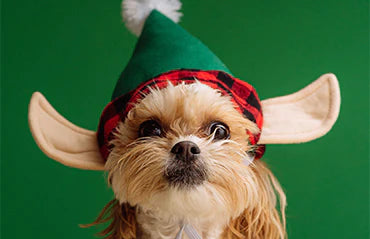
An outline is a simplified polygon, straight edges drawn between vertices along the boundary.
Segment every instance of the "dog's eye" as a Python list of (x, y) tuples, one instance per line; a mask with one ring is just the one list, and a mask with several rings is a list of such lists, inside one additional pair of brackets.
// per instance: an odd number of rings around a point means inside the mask
[(139, 132), (139, 137), (144, 137), (157, 136), (161, 136), (162, 134), (162, 128), (158, 122), (154, 120), (149, 120), (144, 122), (140, 125)]
[(229, 139), (230, 138), (230, 134), (229, 127), (225, 124), (221, 122), (214, 122), (210, 124), (209, 129), (209, 135), (215, 134), (214, 135), (214, 139), (217, 140)]

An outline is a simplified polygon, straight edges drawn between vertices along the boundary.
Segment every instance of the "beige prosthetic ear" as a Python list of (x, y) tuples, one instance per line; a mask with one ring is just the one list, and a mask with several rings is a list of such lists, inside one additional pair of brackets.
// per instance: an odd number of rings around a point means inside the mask
[(97, 140), (96, 133), (79, 127), (73, 124), (60, 115), (49, 103), (41, 93), (35, 92), (32, 96), (29, 107), (29, 113), (28, 117), (29, 121), (29, 125), (33, 136), (37, 144), (44, 153), (49, 157), (65, 165), (72, 167), (91, 170), (103, 170), (105, 162), (104, 161), (100, 154)]
[(326, 134), (331, 128), (338, 117), (340, 105), (340, 94), (339, 85), (336, 76), (332, 74), (325, 74), (311, 84), (299, 91), (293, 94), (285, 96), (268, 99), (262, 101), (262, 107), (264, 118), (264, 122), (261, 135), (259, 142), (261, 144), (280, 144), (301, 143), (313, 140)]

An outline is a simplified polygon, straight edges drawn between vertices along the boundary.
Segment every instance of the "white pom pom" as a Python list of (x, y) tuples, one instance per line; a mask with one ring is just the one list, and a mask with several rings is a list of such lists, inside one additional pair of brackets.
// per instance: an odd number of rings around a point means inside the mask
[(122, 0), (122, 16), (127, 28), (136, 35), (139, 36), (141, 32), (146, 19), (153, 9), (157, 10), (175, 22), (179, 22), (182, 13), (178, 12), (181, 7), (181, 2), (178, 0)]

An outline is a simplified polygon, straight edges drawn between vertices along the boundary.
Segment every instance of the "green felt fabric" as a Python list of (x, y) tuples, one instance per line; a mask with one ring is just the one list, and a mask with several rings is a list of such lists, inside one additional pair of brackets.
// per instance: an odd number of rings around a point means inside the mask
[(191, 69), (214, 70), (220, 70), (231, 74), (229, 70), (215, 54), (199, 40), (190, 34), (180, 26), (159, 12), (154, 9), (147, 19), (141, 35), (138, 40), (135, 50), (129, 62), (119, 78), (112, 96), (112, 100), (120, 96), (137, 87), (137, 85), (160, 74), (171, 70), (183, 68)]

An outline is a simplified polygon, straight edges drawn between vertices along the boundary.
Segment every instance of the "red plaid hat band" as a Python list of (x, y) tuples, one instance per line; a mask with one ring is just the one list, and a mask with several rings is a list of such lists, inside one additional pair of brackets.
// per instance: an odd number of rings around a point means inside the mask
[[(229, 95), (235, 105), (237, 110), (250, 120), (257, 124), (260, 129), (262, 128), (263, 118), (260, 101), (254, 88), (249, 84), (221, 71), (207, 71), (182, 69), (180, 70), (174, 70), (160, 75), (140, 84), (137, 88), (111, 101), (104, 109), (100, 119), (97, 136), (100, 149), (103, 158), (107, 159), (110, 149), (109, 143), (113, 138), (114, 131), (120, 121), (124, 121), (128, 112), (132, 109), (134, 104), (138, 102), (153, 86), (160, 89), (165, 88), (169, 81), (174, 85), (184, 82), (190, 84), (198, 81), (220, 91), (224, 95)], [(255, 156), (256, 159), (261, 158), (264, 152), (264, 145), (260, 145), (256, 147)], [(260, 135), (253, 135), (249, 133), (250, 143), (257, 146)]]

